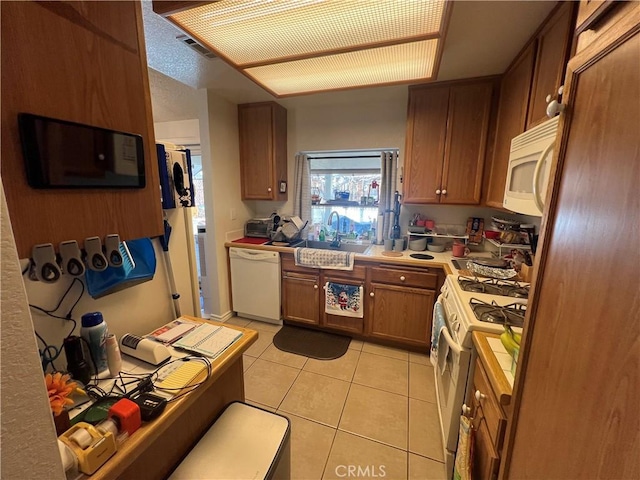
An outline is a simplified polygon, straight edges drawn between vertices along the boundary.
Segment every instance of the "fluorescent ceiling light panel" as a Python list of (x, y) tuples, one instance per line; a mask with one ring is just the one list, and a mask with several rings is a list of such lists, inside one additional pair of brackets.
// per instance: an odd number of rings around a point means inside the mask
[(257, 82), (267, 86), (279, 96), (293, 95), (301, 93), (351, 88), (359, 86), (366, 86), (414, 81), (431, 77), (432, 69), (438, 40), (422, 41), (340, 54), (317, 57), (289, 62), (279, 63), (246, 69), (246, 73)]
[[(222, 0), (167, 15), (170, 20), (235, 67), (277, 95), (286, 95), (315, 91), (406, 81), (427, 80), (433, 75), (438, 43), (443, 41), (446, 4), (445, 0)], [(428, 65), (417, 57), (425, 53)]]

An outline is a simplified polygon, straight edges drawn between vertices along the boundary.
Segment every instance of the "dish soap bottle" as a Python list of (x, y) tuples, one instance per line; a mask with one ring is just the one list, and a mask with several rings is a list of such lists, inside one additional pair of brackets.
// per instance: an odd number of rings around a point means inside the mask
[(326, 235), (324, 226), (323, 226), (320, 231), (319, 236), (319, 241), (323, 242), (326, 241)]

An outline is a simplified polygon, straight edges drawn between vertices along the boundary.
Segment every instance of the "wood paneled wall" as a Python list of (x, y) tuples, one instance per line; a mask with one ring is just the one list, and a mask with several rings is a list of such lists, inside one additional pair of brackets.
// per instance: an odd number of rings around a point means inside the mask
[[(161, 235), (162, 231), (162, 217), (141, 9), (139, 2), (110, 1), (96, 2), (84, 1), (30, 2), (3, 2), (1, 9), (1, 59), (2, 153), (1, 174), (20, 258), (29, 257), (33, 245), (50, 242), (57, 246), (60, 241), (76, 239), (82, 247), (83, 238), (118, 233), (123, 240)], [(35, 190), (28, 186), (20, 143), (17, 119), (18, 112), (25, 112), (142, 135), (144, 141), (146, 184), (144, 189), (122, 190), (110, 189), (54, 190)]]

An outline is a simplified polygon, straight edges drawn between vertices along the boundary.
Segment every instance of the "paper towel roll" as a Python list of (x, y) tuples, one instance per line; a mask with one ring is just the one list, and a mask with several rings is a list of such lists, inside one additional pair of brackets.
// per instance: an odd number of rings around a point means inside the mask
[(377, 221), (376, 242), (377, 244), (381, 244), (383, 243), (384, 229), (384, 217), (381, 213), (380, 215), (379, 213)]

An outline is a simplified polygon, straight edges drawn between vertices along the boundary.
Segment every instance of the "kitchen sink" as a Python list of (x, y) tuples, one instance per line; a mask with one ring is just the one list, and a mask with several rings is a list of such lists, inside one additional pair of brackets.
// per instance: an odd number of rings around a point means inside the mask
[(331, 250), (352, 252), (359, 253), (363, 253), (371, 246), (368, 244), (357, 244), (351, 243), (341, 242), (338, 247), (332, 246), (332, 242), (322, 241), (307, 240), (300, 243), (297, 247), (311, 248)]

